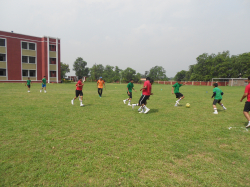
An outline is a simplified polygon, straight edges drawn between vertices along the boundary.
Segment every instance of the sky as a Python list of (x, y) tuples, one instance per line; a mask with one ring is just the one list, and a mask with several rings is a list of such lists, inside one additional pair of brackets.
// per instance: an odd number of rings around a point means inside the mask
[(190, 65), (196, 64), (196, 58), (203, 53), (217, 53), (229, 50), (231, 55), (238, 55), (246, 52), (250, 52), (250, 0), (211, 0), (207, 1), (203, 0), (0, 0), (1, 7), (0, 16), (0, 30), (41, 37), (46, 36), (56, 37), (61, 39), (61, 62), (69, 64), (71, 72), (66, 75), (75, 75), (73, 68), (73, 64), (77, 57), (82, 57), (87, 63), (87, 67), (92, 67), (95, 63), (98, 64), (116, 66), (124, 70), (128, 67), (135, 69), (138, 72), (143, 74), (155, 66), (162, 66), (166, 71), (167, 77), (174, 77), (178, 71), (184, 70), (188, 70)]

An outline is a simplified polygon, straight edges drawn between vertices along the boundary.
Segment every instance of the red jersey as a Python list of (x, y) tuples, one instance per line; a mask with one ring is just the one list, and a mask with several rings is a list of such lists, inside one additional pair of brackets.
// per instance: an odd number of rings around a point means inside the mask
[[(77, 86), (76, 90), (82, 90), (82, 86), (80, 85), (83, 85), (81, 81), (82, 80), (79, 80), (76, 85)], [(78, 85), (79, 83), (79, 87)]]
[(248, 93), (247, 97), (247, 101), (250, 102), (250, 82), (245, 88), (245, 93)]
[(144, 83), (143, 87), (148, 87), (145, 89), (143, 89), (142, 94), (147, 96), (151, 95), (151, 85), (149, 80), (146, 80)]

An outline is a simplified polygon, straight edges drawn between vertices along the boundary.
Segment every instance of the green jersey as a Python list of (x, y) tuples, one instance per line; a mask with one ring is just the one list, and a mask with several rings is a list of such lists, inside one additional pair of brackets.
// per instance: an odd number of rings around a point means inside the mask
[(179, 89), (182, 85), (183, 84), (179, 84), (177, 81), (172, 87), (174, 87), (174, 93), (179, 93)]
[(213, 93), (215, 93), (215, 97), (213, 97), (217, 100), (221, 100), (222, 98), (221, 92), (222, 93), (221, 89), (220, 89), (217, 87), (216, 86), (213, 90)]
[(31, 81), (32, 80), (27, 80), (27, 85), (30, 85)]
[(44, 77), (42, 80), (42, 83), (46, 85), (46, 79)]
[(127, 87), (129, 92), (132, 92), (133, 87), (134, 87), (133, 83), (129, 82), (131, 83), (128, 83)]

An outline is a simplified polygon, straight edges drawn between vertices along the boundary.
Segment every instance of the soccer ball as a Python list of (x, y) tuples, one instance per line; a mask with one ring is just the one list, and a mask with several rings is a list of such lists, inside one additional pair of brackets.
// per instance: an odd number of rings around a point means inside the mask
[(188, 103), (186, 103), (186, 107), (189, 108), (190, 106), (190, 104)]

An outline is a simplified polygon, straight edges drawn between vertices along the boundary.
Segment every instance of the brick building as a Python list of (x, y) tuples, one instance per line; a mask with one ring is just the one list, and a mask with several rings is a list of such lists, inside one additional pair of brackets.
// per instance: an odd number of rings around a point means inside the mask
[(61, 82), (60, 67), (60, 39), (46, 36), (42, 37), (38, 37), (20, 34), (15, 33), (11, 32), (0, 31), (0, 82), (19, 82), (27, 80), (28, 76), (34, 82), (40, 82), (44, 75), (49, 83), (52, 82)]

